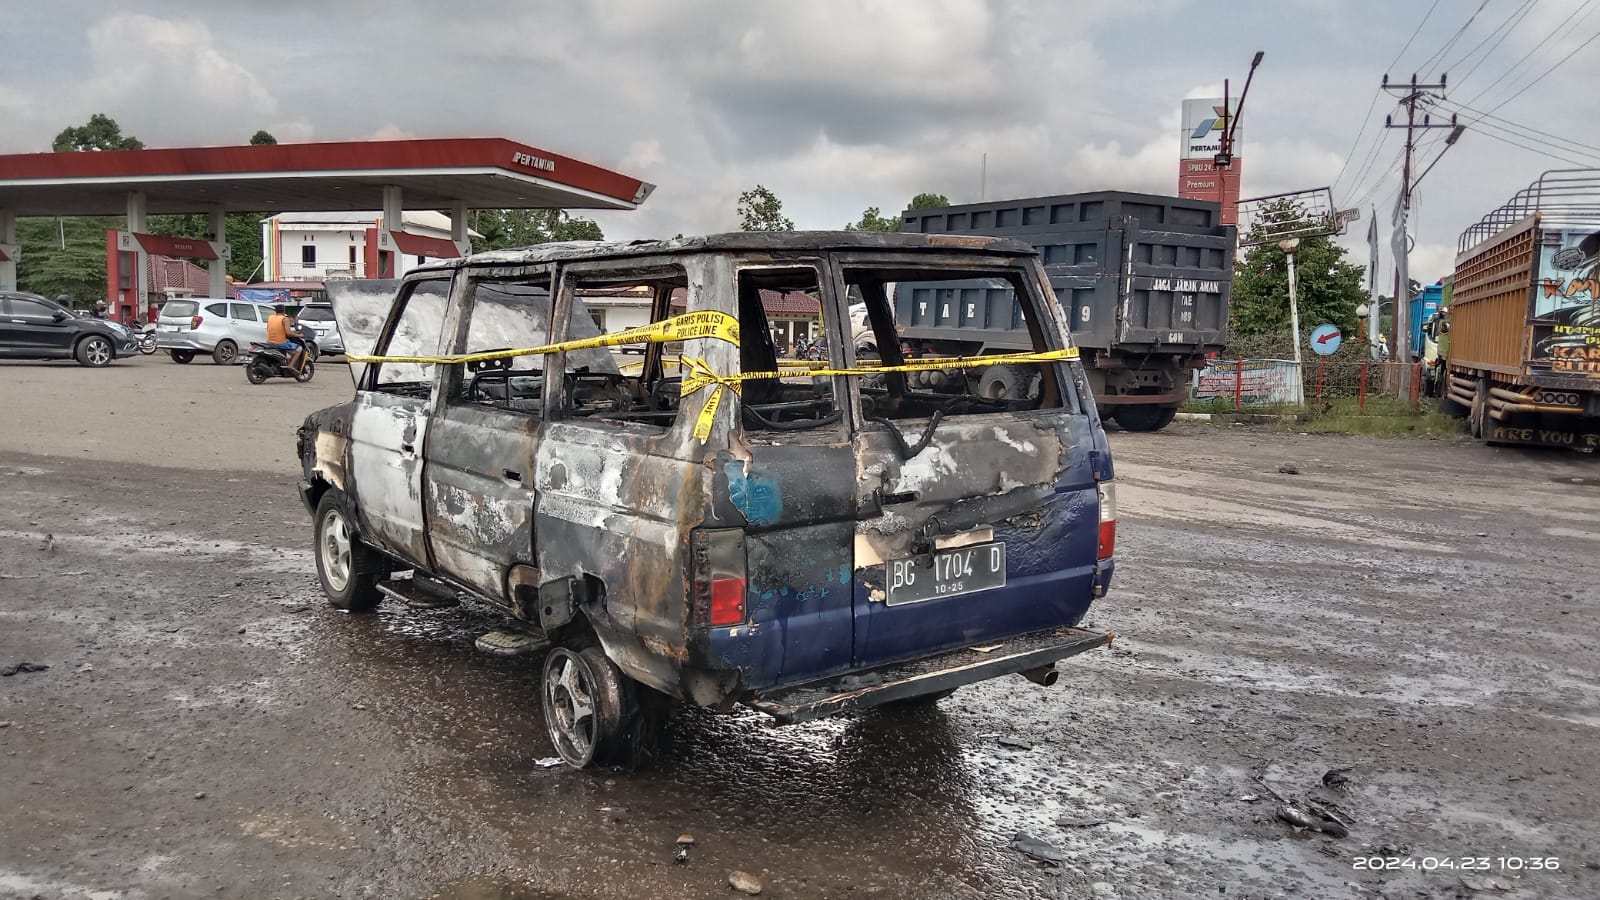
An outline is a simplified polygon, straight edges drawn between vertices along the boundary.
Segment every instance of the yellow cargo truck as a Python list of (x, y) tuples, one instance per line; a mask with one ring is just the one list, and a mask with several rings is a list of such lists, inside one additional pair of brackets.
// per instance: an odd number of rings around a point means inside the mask
[(1469, 417), (1472, 435), (1490, 443), (1545, 445), (1593, 452), (1600, 447), (1600, 169), (1550, 171), (1461, 235), (1449, 315), (1444, 388), (1440, 401), (1444, 411)]

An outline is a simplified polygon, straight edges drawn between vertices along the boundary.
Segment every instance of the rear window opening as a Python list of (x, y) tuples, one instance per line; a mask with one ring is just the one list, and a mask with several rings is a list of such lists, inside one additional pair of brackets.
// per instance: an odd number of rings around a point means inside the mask
[(831, 367), (827, 338), (828, 328), (818, 269), (807, 266), (740, 270), (738, 278), (738, 300), (740, 335), (741, 403), (741, 423), (746, 433), (758, 432), (777, 433), (839, 425), (844, 419), (835, 397), (835, 377), (798, 374), (799, 369)]
[(296, 316), (299, 321), (316, 322), (334, 322), (335, 318), (331, 307), (303, 307)]
[(174, 300), (166, 303), (159, 312), (159, 317), (184, 318), (194, 317), (198, 310), (198, 304), (192, 301)]
[[(1029, 311), (1050, 301), (1013, 270), (994, 271), (847, 267), (843, 277), (852, 300), (849, 324), (857, 367), (914, 365), (916, 370), (858, 376), (864, 416), (867, 420), (921, 419), (961, 415), (1060, 408), (1067, 405), (1054, 362), (981, 363), (984, 357), (1055, 350)], [(940, 344), (914, 344), (903, 339), (899, 316), (957, 322), (971, 339)], [(985, 350), (981, 344), (984, 329), (1024, 328), (1031, 347), (1023, 350)], [(936, 361), (959, 359), (978, 362), (940, 367)]]

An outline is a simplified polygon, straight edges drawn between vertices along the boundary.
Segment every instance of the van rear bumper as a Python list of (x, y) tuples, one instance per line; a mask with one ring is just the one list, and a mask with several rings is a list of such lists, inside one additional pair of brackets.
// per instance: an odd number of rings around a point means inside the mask
[(1110, 643), (1114, 634), (1064, 626), (995, 642), (959, 649), (911, 661), (892, 664), (798, 685), (763, 691), (742, 699), (748, 706), (773, 716), (784, 725), (942, 691), (1005, 675), (1038, 668)]

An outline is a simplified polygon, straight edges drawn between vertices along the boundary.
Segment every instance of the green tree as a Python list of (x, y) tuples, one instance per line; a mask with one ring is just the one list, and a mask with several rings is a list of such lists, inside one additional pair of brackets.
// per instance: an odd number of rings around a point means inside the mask
[(952, 205), (950, 201), (945, 195), (925, 192), (915, 195), (906, 208), (909, 210), (944, 207)]
[(899, 218), (882, 216), (878, 207), (869, 207), (864, 212), (859, 221), (845, 226), (845, 231), (860, 231), (893, 232), (898, 231), (901, 223)]
[[(240, 283), (256, 280), (262, 263), (261, 222), (263, 213), (235, 212), (225, 215), (223, 238), (229, 246), (230, 256), (226, 268), (227, 273)], [(218, 239), (209, 232), (207, 215), (188, 213), (150, 216), (147, 224), (151, 233), (166, 236), (213, 240)]]
[(79, 305), (87, 305), (106, 296), (106, 230), (121, 227), (119, 217), (19, 218), (17, 225), (19, 243), (23, 249), (17, 270), (18, 288), (53, 298), (65, 294)]
[(867, 207), (857, 224), (846, 224), (845, 231), (883, 231), (890, 232), (899, 231), (899, 217), (878, 215), (878, 207)]
[(749, 232), (772, 231), (794, 231), (794, 222), (782, 214), (782, 203), (772, 191), (759, 184), (752, 189), (741, 193), (738, 200), (737, 211), (741, 221), (741, 230)]
[(97, 113), (92, 115), (85, 125), (65, 128), (55, 138), (52, 145), (54, 151), (59, 152), (136, 149), (144, 148), (144, 143), (132, 135), (124, 136), (115, 120), (103, 114)]
[[(119, 217), (79, 217), (25, 218), (18, 221), (18, 241), (23, 250), (18, 266), (18, 288), (53, 297), (64, 294), (81, 304), (104, 298), (106, 273), (105, 231), (122, 226)], [(65, 128), (55, 138), (51, 146), (55, 152), (76, 152), (143, 148), (143, 142), (130, 135), (123, 135), (119, 125), (106, 115), (96, 113), (85, 124)]]
[[(1349, 333), (1356, 325), (1355, 307), (1368, 299), (1364, 285), (1365, 269), (1345, 261), (1346, 251), (1326, 237), (1301, 238), (1296, 254), (1297, 296), (1302, 330), (1325, 322), (1334, 324)], [(1273, 242), (1252, 247), (1236, 264), (1230, 315), (1231, 334), (1243, 337), (1288, 330), (1289, 322), (1287, 256)]]
[(249, 145), (276, 145), (278, 142), (274, 136), (265, 130), (258, 130), (249, 140)]
[(574, 217), (562, 209), (492, 209), (474, 211), (471, 218), (472, 228), (482, 236), (473, 240), (474, 252), (536, 245), (550, 242), (584, 240), (604, 240), (603, 231), (597, 223), (589, 219)]

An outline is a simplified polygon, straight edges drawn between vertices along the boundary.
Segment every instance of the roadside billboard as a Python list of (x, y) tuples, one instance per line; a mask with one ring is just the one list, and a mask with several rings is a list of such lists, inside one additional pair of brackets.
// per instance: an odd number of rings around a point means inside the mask
[[(1217, 167), (1213, 159), (1221, 148), (1221, 138), (1232, 117), (1226, 113), (1223, 98), (1184, 100), (1182, 106), (1178, 179), (1178, 197), (1217, 202), (1222, 208), (1221, 218), (1222, 224), (1236, 224), (1242, 166), (1242, 158), (1239, 153), (1242, 142), (1242, 129), (1235, 129), (1232, 149), (1233, 161), (1227, 169)], [(1237, 111), (1237, 101), (1233, 101), (1229, 114)]]

